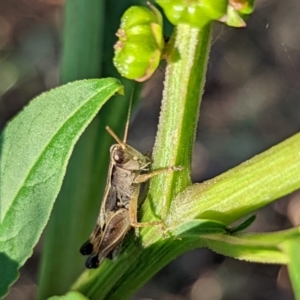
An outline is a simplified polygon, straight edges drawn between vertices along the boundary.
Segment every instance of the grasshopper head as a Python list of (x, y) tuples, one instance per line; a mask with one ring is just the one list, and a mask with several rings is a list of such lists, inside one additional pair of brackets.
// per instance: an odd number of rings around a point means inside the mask
[(115, 144), (111, 146), (110, 152), (111, 160), (117, 165), (125, 169), (135, 171), (146, 170), (148, 165), (149, 165), (149, 158), (141, 154), (141, 153), (130, 146), (126, 144), (126, 147), (123, 149), (119, 144)]
[(115, 133), (108, 127), (106, 127), (107, 130), (110, 134), (118, 143), (111, 146), (110, 153), (111, 161), (115, 163), (117, 165), (125, 169), (135, 171), (147, 170), (147, 166), (148, 166), (150, 162), (149, 158), (145, 156), (135, 149), (127, 144), (126, 143), (125, 141), (121, 141)]

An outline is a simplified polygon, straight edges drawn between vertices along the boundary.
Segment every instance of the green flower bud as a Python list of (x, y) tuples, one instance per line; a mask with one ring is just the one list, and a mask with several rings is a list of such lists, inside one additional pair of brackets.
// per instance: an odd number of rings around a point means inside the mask
[(171, 23), (175, 25), (180, 24), (188, 24), (193, 27), (200, 28), (200, 29), (211, 21), (214, 20), (218, 20), (226, 13), (228, 2), (228, 0), (170, 0), (155, 0), (163, 9), (168, 19)]
[(132, 6), (122, 15), (120, 28), (116, 34), (119, 38), (114, 47), (115, 49), (115, 55), (113, 61), (116, 68), (122, 76), (131, 79), (142, 82), (148, 79), (155, 71), (159, 64), (164, 46), (162, 23), (162, 17), (159, 11), (151, 5), (151, 9), (144, 7)]

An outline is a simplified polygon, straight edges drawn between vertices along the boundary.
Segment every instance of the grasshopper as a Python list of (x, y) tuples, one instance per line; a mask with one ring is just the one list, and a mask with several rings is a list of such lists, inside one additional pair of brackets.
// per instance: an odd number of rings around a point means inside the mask
[(92, 233), (89, 240), (79, 249), (82, 255), (90, 255), (86, 261), (86, 268), (97, 268), (104, 258), (113, 256), (114, 251), (121, 242), (127, 233), (132, 227), (136, 228), (164, 224), (161, 222), (147, 222), (139, 223), (137, 219), (138, 202), (141, 184), (145, 182), (156, 175), (182, 169), (179, 167), (170, 167), (153, 171), (150, 171), (151, 160), (148, 156), (144, 155), (126, 143), (129, 124), (129, 119), (131, 108), (131, 102), (130, 102), (123, 141), (106, 125), (106, 129), (111, 136), (117, 141), (117, 144), (113, 144), (110, 149), (110, 161), (105, 190), (100, 211), (95, 228)]

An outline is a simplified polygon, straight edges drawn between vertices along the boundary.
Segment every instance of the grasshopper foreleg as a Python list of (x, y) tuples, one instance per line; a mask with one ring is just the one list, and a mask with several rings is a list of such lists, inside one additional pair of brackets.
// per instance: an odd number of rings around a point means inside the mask
[(173, 166), (171, 167), (164, 168), (156, 170), (155, 170), (149, 173), (141, 174), (140, 174), (135, 178), (134, 183), (141, 183), (145, 182), (151, 178), (160, 174), (172, 172), (174, 171), (178, 171), (182, 170), (182, 167), (180, 166)]

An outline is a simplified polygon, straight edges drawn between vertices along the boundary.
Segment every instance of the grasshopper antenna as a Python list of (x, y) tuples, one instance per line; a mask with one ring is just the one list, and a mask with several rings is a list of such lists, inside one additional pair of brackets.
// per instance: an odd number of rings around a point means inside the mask
[(133, 88), (130, 99), (129, 104), (128, 110), (126, 123), (124, 132), (123, 143), (126, 144), (128, 133), (130, 118), (132, 107), (133, 97), (134, 93), (134, 89)]
[(122, 147), (123, 151), (126, 147), (126, 145), (123, 141), (122, 142), (112, 129), (108, 126), (105, 127), (105, 128), (108, 132), (118, 143)]
[(124, 133), (123, 141), (122, 142), (112, 129), (108, 126), (105, 127), (108, 132), (118, 143), (122, 148), (123, 150), (126, 148), (126, 144), (128, 132), (130, 118), (132, 106), (133, 99), (134, 89), (133, 90), (130, 99), (129, 104), (127, 118)]

